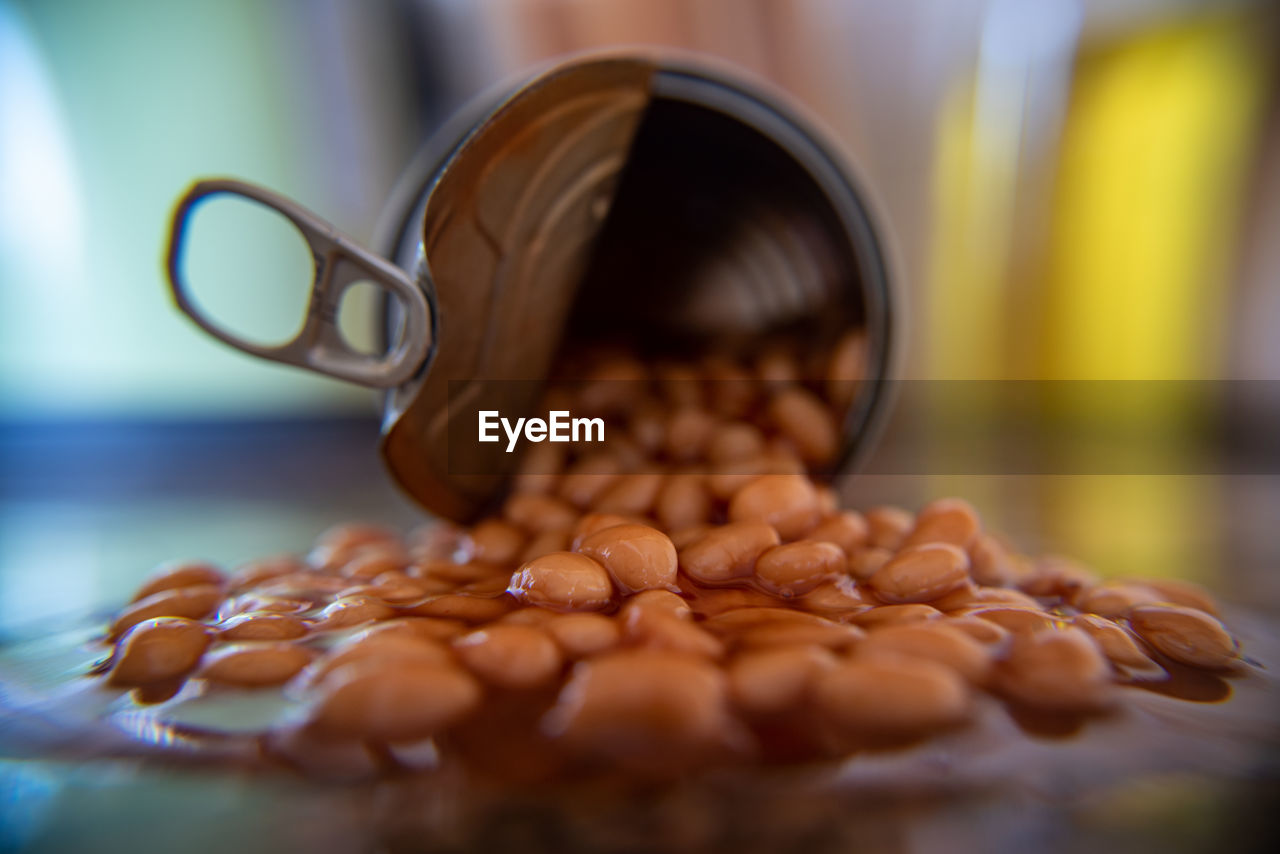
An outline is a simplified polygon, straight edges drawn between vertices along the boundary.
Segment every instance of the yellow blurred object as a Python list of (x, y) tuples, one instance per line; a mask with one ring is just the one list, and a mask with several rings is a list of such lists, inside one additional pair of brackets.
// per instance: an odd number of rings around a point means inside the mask
[(1222, 15), (1177, 23), (1118, 44), (1086, 52), (1080, 60), (1063, 140), (1052, 236), (1046, 259), (1040, 364), (1047, 379), (1208, 379), (1221, 375), (1224, 308), (1230, 291), (1230, 265), (1245, 182), (1260, 120), (1267, 56), (1247, 15)]

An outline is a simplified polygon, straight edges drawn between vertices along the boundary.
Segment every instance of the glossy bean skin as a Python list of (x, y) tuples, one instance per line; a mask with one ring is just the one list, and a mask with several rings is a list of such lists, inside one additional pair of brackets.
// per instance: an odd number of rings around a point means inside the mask
[(290, 640), (305, 636), (308, 631), (306, 623), (298, 617), (281, 613), (258, 612), (237, 615), (221, 622), (217, 628), (220, 638), (228, 641), (275, 640)]
[(899, 549), (908, 534), (914, 526), (914, 517), (904, 509), (890, 506), (874, 507), (864, 514), (868, 525), (868, 544), (873, 547), (886, 549), (893, 551)]
[(164, 591), (199, 585), (222, 587), (226, 585), (227, 579), (221, 571), (211, 564), (199, 562), (165, 564), (137, 590), (130, 601), (135, 602)]
[(514, 563), (525, 545), (525, 537), (522, 531), (513, 524), (496, 519), (490, 519), (479, 522), (471, 531), (472, 550), (472, 558), (482, 562), (503, 565)]
[(807, 539), (833, 543), (841, 549), (846, 555), (850, 555), (865, 544), (869, 535), (869, 529), (865, 518), (860, 514), (853, 511), (842, 511), (824, 520), (806, 535)]
[(806, 701), (814, 679), (819, 672), (836, 667), (838, 658), (823, 646), (796, 646), (782, 646), (748, 651), (736, 657), (727, 668), (729, 694), (734, 705), (751, 715), (774, 715), (797, 707)]
[(1024, 704), (1049, 711), (1075, 713), (1093, 712), (1107, 707), (1113, 699), (1110, 683), (1110, 668), (1103, 654), (1084, 632), (1074, 628), (1064, 628), (1016, 636), (1009, 656), (997, 668), (997, 686), (1002, 693)]
[(725, 652), (724, 644), (715, 636), (690, 620), (678, 615), (652, 608), (635, 608), (626, 614), (623, 626), (623, 638), (631, 644), (651, 650), (666, 651), (715, 660), (722, 658)]
[(313, 684), (324, 681), (332, 673), (346, 666), (357, 662), (372, 661), (388, 664), (421, 664), (448, 665), (453, 659), (449, 651), (441, 642), (421, 637), (409, 637), (375, 633), (360, 634), (333, 648), (312, 663), (303, 675), (302, 681)]
[(660, 474), (642, 473), (632, 473), (623, 475), (601, 495), (594, 508), (599, 512), (626, 515), (645, 515), (652, 508), (664, 483), (664, 476)]
[(767, 590), (787, 598), (810, 592), (823, 582), (836, 579), (844, 575), (846, 559), (842, 550), (832, 543), (805, 539), (772, 547), (760, 554), (755, 565), (755, 579)]
[(912, 546), (927, 543), (946, 543), (962, 549), (969, 548), (981, 531), (981, 523), (976, 510), (967, 502), (961, 499), (948, 498), (935, 501), (928, 504), (917, 514), (914, 525), (903, 541), (903, 546)]
[(655, 501), (654, 512), (663, 529), (670, 531), (706, 523), (712, 512), (712, 501), (701, 476), (691, 474), (677, 475), (667, 477)]
[(869, 633), (858, 648), (859, 655), (883, 655), (925, 659), (945, 665), (972, 683), (980, 685), (986, 682), (992, 668), (993, 658), (988, 648), (958, 628), (948, 625), (945, 620), (886, 626)]
[(969, 562), (968, 555), (957, 547), (947, 544), (929, 543), (905, 548), (884, 564), (870, 579), (870, 586), (881, 599), (893, 604), (924, 603), (941, 598), (966, 584), (969, 580), (968, 572)]
[(808, 479), (798, 475), (783, 475), (767, 474), (759, 477), (737, 491), (730, 501), (728, 515), (731, 522), (754, 522), (767, 524), (774, 528), (782, 539), (789, 540), (798, 538), (814, 527), (819, 520), (818, 497), (814, 486)]
[(1157, 650), (1175, 661), (1195, 667), (1217, 670), (1232, 669), (1240, 664), (1239, 644), (1217, 618), (1195, 608), (1173, 605), (1143, 605), (1129, 610), (1128, 621), (1141, 638)]
[(979, 533), (969, 548), (971, 563), (971, 574), (976, 583), (997, 587), (1004, 587), (1012, 584), (1016, 578), (1016, 573), (1006, 548), (997, 538), (985, 533)]
[(583, 541), (589, 536), (603, 529), (624, 524), (643, 524), (642, 519), (614, 514), (590, 512), (583, 515), (574, 527), (570, 550), (577, 551)]
[(412, 741), (429, 737), (458, 722), (474, 711), (481, 701), (482, 693), (475, 679), (454, 665), (411, 662), (387, 663), (369, 660), (346, 665), (333, 672), (326, 681), (312, 709), (308, 727), (324, 736), (399, 742)]
[(557, 676), (564, 661), (559, 648), (546, 632), (533, 626), (504, 624), (490, 626), (463, 636), (453, 641), (453, 649), (464, 666), (482, 681), (507, 690), (527, 690), (547, 684)]
[(825, 718), (841, 729), (857, 734), (876, 736), (908, 736), (951, 727), (966, 721), (971, 712), (971, 693), (963, 678), (946, 666), (930, 661), (911, 658), (871, 657), (849, 660), (818, 674), (814, 686), (816, 706)]
[(504, 507), (504, 515), (507, 520), (519, 528), (531, 534), (535, 534), (555, 530), (568, 530), (576, 523), (578, 513), (569, 503), (555, 497), (533, 493), (518, 493), (509, 497)]
[(210, 682), (245, 687), (258, 687), (283, 684), (293, 678), (311, 661), (313, 654), (304, 647), (291, 643), (255, 641), (224, 646), (206, 657), (199, 672), (200, 677)]
[(606, 569), (617, 588), (624, 593), (650, 589), (675, 589), (678, 562), (677, 551), (669, 537), (658, 529), (643, 525), (626, 524), (612, 527), (593, 533), (584, 539), (578, 549), (579, 553), (591, 558)]
[(1104, 617), (1119, 617), (1125, 615), (1135, 606), (1155, 603), (1160, 598), (1153, 590), (1135, 585), (1111, 584), (1104, 584), (1081, 591), (1075, 601), (1077, 605), (1082, 611)]
[(302, 560), (292, 555), (284, 555), (276, 557), (250, 561), (236, 568), (230, 576), (227, 582), (229, 589), (235, 593), (247, 590), (268, 579), (304, 570), (306, 566)]
[(918, 603), (911, 604), (878, 606), (851, 616), (851, 621), (855, 624), (868, 629), (880, 626), (938, 619), (944, 615), (939, 610), (929, 605)]
[(876, 547), (870, 547), (857, 550), (849, 555), (847, 569), (850, 575), (860, 581), (869, 581), (881, 567), (893, 557), (893, 553), (887, 549)]
[(546, 630), (568, 658), (578, 659), (599, 654), (617, 647), (621, 641), (622, 631), (618, 621), (598, 614), (589, 613), (564, 614), (546, 624)]
[(1072, 618), (1071, 625), (1081, 630), (1090, 637), (1111, 663), (1115, 669), (1123, 675), (1136, 678), (1163, 678), (1168, 674), (1143, 649), (1132, 634), (1112, 620), (1088, 614), (1080, 614)]
[(810, 391), (797, 385), (778, 390), (772, 397), (768, 407), (768, 415), (779, 430), (796, 448), (802, 460), (812, 466), (820, 466), (833, 460), (839, 450), (840, 438), (834, 417), (828, 407)]
[(584, 555), (570, 552), (554, 552), (525, 563), (511, 578), (509, 592), (519, 601), (556, 610), (586, 611), (603, 609), (612, 602), (613, 585), (606, 569), (598, 562)]
[(624, 763), (624, 767), (649, 767), (650, 763), (687, 762), (716, 748), (733, 729), (728, 710), (728, 687), (723, 671), (714, 664), (698, 658), (660, 650), (638, 649), (609, 653), (576, 666), (557, 703), (544, 721), (544, 730), (578, 753)]
[(730, 524), (715, 528), (704, 537), (681, 551), (679, 555), (679, 566), (691, 577), (703, 583), (716, 584), (750, 576), (754, 570), (756, 561), (765, 550), (780, 543), (779, 533), (766, 522), (755, 521)]
[(180, 617), (196, 620), (201, 619), (214, 612), (222, 598), (222, 588), (214, 585), (192, 585), (160, 591), (133, 603), (118, 615), (109, 628), (108, 634), (111, 639), (117, 638), (134, 625), (156, 617)]
[(720, 427), (710, 440), (707, 449), (707, 455), (710, 463), (728, 463), (760, 456), (764, 452), (765, 440), (759, 429), (749, 424), (741, 423), (730, 423)]
[(129, 686), (144, 685), (183, 676), (195, 668), (211, 641), (211, 632), (200, 623), (186, 618), (162, 617), (140, 621), (125, 631), (116, 644), (109, 671), (108, 680), (112, 685)]
[(1196, 583), (1180, 579), (1168, 578), (1153, 578), (1149, 579), (1134, 580), (1133, 583), (1154, 591), (1160, 602), (1193, 608), (1204, 612), (1216, 618), (1221, 618), (1219, 606), (1211, 594), (1204, 588)]
[(387, 618), (396, 612), (385, 603), (367, 596), (354, 596), (337, 599), (323, 609), (313, 626), (316, 631), (328, 631), (348, 628), (362, 624)]

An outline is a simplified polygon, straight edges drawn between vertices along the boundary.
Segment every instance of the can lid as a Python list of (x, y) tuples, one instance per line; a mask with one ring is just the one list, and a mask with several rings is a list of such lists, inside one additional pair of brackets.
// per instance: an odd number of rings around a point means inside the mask
[(426, 184), (421, 217), (410, 222), (419, 276), (434, 282), (437, 328), (429, 369), (390, 393), (380, 450), (393, 477), (416, 500), (435, 513), (459, 520), (477, 515), (501, 488), (504, 473), (465, 474), (481, 470), (464, 458), (470, 448), (450, 448), (449, 435), (457, 418), (473, 418), (476, 408), (523, 412), (533, 404), (537, 383), (493, 383), (486, 380), (542, 380), (548, 373), (595, 242), (609, 211), (650, 93), (654, 64), (643, 57), (614, 57), (560, 66), (517, 89), (483, 119), (450, 152)]

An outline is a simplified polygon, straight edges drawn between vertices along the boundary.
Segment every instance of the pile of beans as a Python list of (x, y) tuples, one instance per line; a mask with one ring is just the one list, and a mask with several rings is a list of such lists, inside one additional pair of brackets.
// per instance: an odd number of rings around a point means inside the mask
[(106, 630), (113, 651), (95, 672), (144, 703), (162, 701), (180, 690), (277, 692), (296, 701), (295, 711), (261, 734), (265, 752), (314, 771), (357, 757), (375, 770), (456, 766), (481, 775), (528, 781), (602, 772), (665, 776), (725, 763), (787, 763), (843, 758), (856, 751), (908, 744), (967, 725), (981, 697), (995, 698), (1011, 711), (1084, 718), (1108, 712), (1124, 699), (1119, 684), (1157, 684), (1188, 668), (1229, 673), (1243, 660), (1211, 597), (1193, 584), (1165, 579), (1106, 581), (1064, 558), (1029, 559), (983, 528), (975, 508), (959, 498), (933, 501), (914, 514), (898, 507), (841, 510), (832, 491), (808, 474), (833, 459), (861, 363), (861, 340), (852, 335), (814, 357), (775, 347), (750, 360), (711, 357), (684, 363), (647, 363), (620, 355), (598, 358), (586, 379), (552, 389), (566, 409), (608, 416), (605, 444), (534, 447), (500, 511), (468, 528), (438, 523), (405, 537), (377, 525), (347, 524), (325, 532), (309, 554), (254, 561), (229, 573), (202, 563), (170, 564), (144, 585)]

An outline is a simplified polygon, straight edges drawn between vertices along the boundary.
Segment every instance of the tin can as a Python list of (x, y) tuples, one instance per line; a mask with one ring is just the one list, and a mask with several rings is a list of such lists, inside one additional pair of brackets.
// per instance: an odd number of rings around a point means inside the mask
[[(473, 103), (433, 135), (394, 190), (370, 252), (287, 199), (257, 187), (226, 179), (197, 182), (174, 213), (168, 257), (169, 281), (178, 307), (209, 333), (244, 352), (384, 390), (381, 453), (392, 476), (411, 497), (436, 514), (466, 522), (501, 495), (510, 471), (483, 471), (461, 464), (449, 432), (482, 398), (493, 408), (526, 412), (565, 340), (634, 336), (676, 347), (707, 340), (747, 341), (780, 331), (814, 340), (860, 326), (866, 335), (866, 379), (845, 418), (839, 470), (849, 471), (867, 454), (886, 413), (895, 342), (895, 300), (883, 235), (863, 191), (821, 135), (784, 100), (706, 60), (656, 52), (578, 57), (542, 70)], [(190, 296), (182, 268), (184, 238), (194, 206), (219, 193), (243, 196), (278, 211), (296, 226), (313, 250), (315, 273), (307, 316), (297, 337), (279, 347), (262, 347), (237, 337), (203, 314)], [(385, 290), (383, 351), (372, 357), (351, 350), (336, 329), (337, 307), (347, 286), (363, 279)]]

